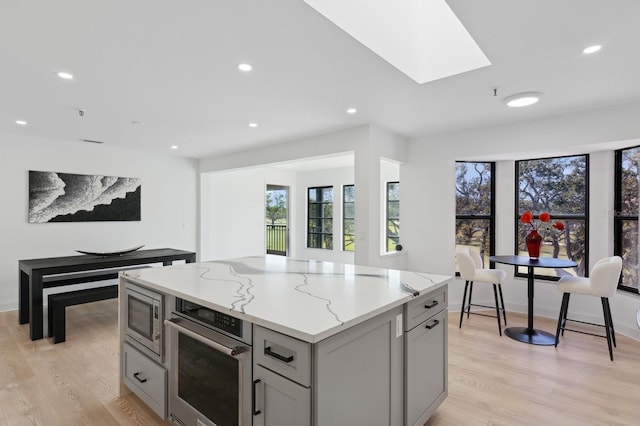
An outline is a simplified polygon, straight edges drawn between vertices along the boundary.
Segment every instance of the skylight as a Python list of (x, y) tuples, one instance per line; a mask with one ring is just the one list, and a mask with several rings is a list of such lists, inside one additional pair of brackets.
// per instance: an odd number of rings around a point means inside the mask
[(401, 1), (387, 0), (303, 0), (310, 6), (375, 53), (420, 84), (432, 81), (490, 65), (490, 62), (444, 0), (405, 0)]

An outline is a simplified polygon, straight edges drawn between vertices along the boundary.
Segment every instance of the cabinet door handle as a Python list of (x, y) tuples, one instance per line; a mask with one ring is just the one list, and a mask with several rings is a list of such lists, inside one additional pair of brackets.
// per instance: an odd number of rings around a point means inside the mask
[(425, 304), (425, 309), (430, 309), (438, 305), (440, 303), (436, 300), (435, 300), (430, 303), (432, 304), (426, 305)]
[(283, 362), (288, 363), (292, 362), (294, 358), (293, 354), (289, 356), (284, 356), (273, 351), (272, 352), (271, 346), (265, 347), (264, 354), (275, 358)]
[(427, 329), (431, 329), (438, 325), (441, 322), (438, 320), (433, 320), (435, 321), (431, 324), (426, 324), (425, 326)]
[(253, 385), (252, 402), (252, 411), (254, 416), (261, 414), (261, 410), (256, 410), (256, 385), (262, 381), (259, 379), (257, 379), (253, 381)]
[(141, 373), (139, 372), (137, 372), (133, 374), (133, 377), (137, 379), (140, 383), (144, 383), (148, 380), (145, 378), (141, 378), (140, 375)]

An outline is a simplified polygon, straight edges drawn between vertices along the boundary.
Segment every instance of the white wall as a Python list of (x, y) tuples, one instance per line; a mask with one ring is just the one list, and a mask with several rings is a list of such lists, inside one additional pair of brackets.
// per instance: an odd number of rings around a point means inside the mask
[[(106, 145), (96, 145), (78, 142), (66, 142), (4, 135), (0, 144), (0, 181), (4, 182), (2, 192), (2, 207), (0, 211), (0, 310), (17, 310), (18, 288), (18, 259), (77, 255), (76, 250), (108, 251), (144, 244), (146, 248), (161, 248), (168, 247), (195, 251), (198, 231), (197, 210), (197, 161), (112, 148)], [(28, 170), (134, 177), (140, 178), (142, 183), (141, 202), (142, 220), (138, 222), (100, 222), (31, 224), (27, 222), (28, 200)]]
[[(289, 213), (290, 230), (293, 235), (295, 229), (291, 225), (296, 223), (296, 214), (295, 173), (272, 168), (262, 167), (213, 173), (203, 173), (201, 179), (201, 233), (200, 258), (204, 261), (249, 256), (264, 255), (266, 250), (265, 241), (265, 193), (267, 184), (290, 186)], [(292, 258), (296, 254), (297, 246), (293, 244), (289, 247)]]
[[(422, 270), (449, 275), (454, 274), (455, 232), (455, 160), (499, 160), (496, 166), (497, 187), (496, 192), (496, 254), (513, 254), (514, 160), (572, 154), (590, 153), (590, 266), (600, 258), (613, 254), (612, 222), (613, 218), (613, 149), (640, 144), (640, 102), (626, 105), (508, 125), (469, 130), (410, 141), (409, 162), (401, 166), (402, 188), (402, 221), (403, 239), (407, 252), (409, 269)], [(636, 309), (640, 308), (640, 297), (619, 290), (611, 302), (616, 330), (640, 339), (635, 319)], [(561, 296), (554, 283), (538, 280), (535, 285), (535, 314), (555, 318), (559, 311)], [(507, 309), (526, 312), (526, 279), (513, 278), (513, 267), (496, 265), (508, 271), (508, 279), (503, 287)], [(573, 296), (569, 311), (579, 318), (590, 321), (601, 321), (602, 314), (600, 302)], [(462, 299), (462, 282), (450, 286), (450, 309), (459, 311)], [(478, 294), (486, 302), (493, 303), (492, 294)]]

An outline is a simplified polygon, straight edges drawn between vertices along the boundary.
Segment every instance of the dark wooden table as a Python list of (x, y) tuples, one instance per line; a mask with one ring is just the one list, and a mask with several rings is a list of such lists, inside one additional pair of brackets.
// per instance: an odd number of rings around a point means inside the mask
[[(31, 340), (43, 339), (43, 277), (58, 274), (80, 273), (84, 271), (113, 270), (111, 274), (100, 277), (102, 279), (117, 278), (117, 268), (121, 268), (162, 262), (164, 266), (171, 265), (173, 261), (184, 260), (188, 263), (193, 263), (196, 259), (196, 252), (167, 248), (157, 249), (140, 250), (120, 255), (107, 256), (85, 255), (19, 260), (19, 324), (30, 323), (30, 336)], [(91, 279), (91, 274), (77, 274), (72, 278), (60, 281), (59, 285), (95, 281)]]
[(577, 262), (570, 260), (545, 257), (541, 257), (534, 261), (527, 256), (491, 256), (489, 261), (493, 262), (518, 266), (526, 266), (528, 269), (527, 275), (528, 281), (528, 327), (510, 327), (505, 329), (505, 334), (513, 339), (530, 344), (541, 345), (554, 345), (556, 336), (544, 331), (535, 329), (533, 325), (534, 315), (534, 310), (533, 306), (534, 298), (534, 268), (565, 268), (578, 266)]

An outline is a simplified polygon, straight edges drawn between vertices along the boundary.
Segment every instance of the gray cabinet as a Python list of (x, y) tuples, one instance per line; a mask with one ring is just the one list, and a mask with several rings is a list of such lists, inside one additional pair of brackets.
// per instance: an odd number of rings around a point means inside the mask
[(125, 384), (157, 414), (162, 418), (166, 418), (167, 404), (167, 370), (153, 361), (129, 344), (125, 342), (122, 347), (122, 379)]
[(402, 307), (398, 307), (326, 339), (314, 345), (314, 425), (369, 426), (380, 426), (399, 425), (403, 423), (402, 385), (403, 381), (403, 358)]
[(446, 301), (446, 288), (435, 293), (423, 296), (407, 305), (407, 310), (422, 308), (425, 313), (414, 318), (415, 321), (407, 321), (406, 325), (408, 329), (405, 334), (405, 376), (404, 380), (405, 386), (404, 392), (405, 398), (405, 425), (423, 425), (433, 412), (447, 396), (448, 388), (447, 330), (448, 312), (444, 303), (434, 303), (438, 301)]
[(259, 326), (254, 326), (253, 331), (254, 353), (253, 376), (253, 422), (254, 426), (307, 426), (311, 424), (311, 344)]
[(268, 370), (260, 365), (256, 365), (253, 372), (254, 382), (253, 426), (301, 426), (310, 425), (311, 415), (310, 407), (311, 397), (311, 390), (292, 381)]

